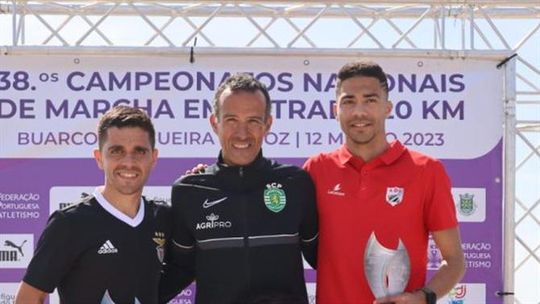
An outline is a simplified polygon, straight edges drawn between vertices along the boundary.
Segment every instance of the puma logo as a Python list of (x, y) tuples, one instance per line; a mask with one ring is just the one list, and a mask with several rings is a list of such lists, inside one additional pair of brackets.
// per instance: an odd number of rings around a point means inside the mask
[(18, 246), (14, 243), (12, 241), (6, 240), (4, 244), (6, 246), (14, 248), (18, 250), (22, 257), (23, 256), (24, 256), (22, 249), (22, 248), (27, 241), (28, 240), (24, 240), (20, 246)]

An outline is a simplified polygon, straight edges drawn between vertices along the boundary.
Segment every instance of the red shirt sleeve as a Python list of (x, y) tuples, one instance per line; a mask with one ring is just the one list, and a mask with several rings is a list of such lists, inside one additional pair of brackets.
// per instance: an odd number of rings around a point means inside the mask
[(428, 162), (426, 170), (428, 170), (429, 182), (425, 184), (427, 185), (425, 210), (424, 215), (429, 231), (433, 231), (444, 230), (456, 227), (458, 225), (454, 203), (451, 191), (451, 182), (441, 162), (436, 160)]

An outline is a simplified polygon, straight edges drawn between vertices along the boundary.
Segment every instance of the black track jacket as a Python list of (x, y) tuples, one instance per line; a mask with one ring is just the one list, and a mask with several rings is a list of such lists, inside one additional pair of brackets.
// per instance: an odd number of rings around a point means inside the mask
[(285, 303), (307, 303), (307, 298), (301, 252), (313, 268), (316, 264), (317, 237), (318, 231), (314, 187), (309, 175), (298, 167), (279, 164), (263, 157), (261, 152), (256, 160), (248, 166), (226, 166), (219, 155), (218, 163), (207, 168), (204, 174), (183, 176), (173, 184), (172, 203), (174, 223), (172, 246), (167, 267), (161, 282), (161, 293), (160, 302), (164, 303), (172, 298), (195, 279), (197, 285), (196, 304), (237, 303), (262, 303), (267, 299), (280, 299)]

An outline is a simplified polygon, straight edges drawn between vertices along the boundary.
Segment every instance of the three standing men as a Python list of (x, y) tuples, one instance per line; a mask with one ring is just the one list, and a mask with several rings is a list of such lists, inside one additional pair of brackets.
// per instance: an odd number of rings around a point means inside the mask
[[(436, 298), (445, 294), (463, 277), (464, 263), (448, 177), (439, 161), (406, 148), (398, 141), (392, 143), (386, 142), (385, 119), (391, 112), (386, 75), (377, 64), (363, 62), (346, 64), (338, 73), (337, 100), (334, 110), (346, 139), (345, 145), (332, 153), (324, 153), (309, 159), (304, 166), (315, 182), (317, 203), (320, 216), (320, 236), (317, 293), (317, 303), (363, 303), (371, 301), (378, 303), (435, 303)], [(174, 185), (172, 196), (175, 225), (173, 234), (174, 254), (161, 286), (163, 292), (162, 301), (173, 297), (196, 277), (198, 303), (250, 303), (267, 299), (280, 300), (284, 303), (306, 303), (300, 248), (308, 261), (314, 265), (317, 239), (317, 224), (312, 183), (305, 173), (297, 168), (275, 164), (262, 156), (261, 147), (264, 136), (271, 127), (270, 100), (266, 88), (251, 77), (239, 75), (229, 78), (218, 90), (210, 123), (220, 140), (222, 149), (217, 163), (209, 168), (205, 174), (182, 177)], [(428, 236), (430, 231), (446, 262), (425, 287)], [(32, 275), (26, 275), (25, 282), (32, 284)], [(119, 175), (128, 178), (135, 176), (127, 172)], [(56, 221), (53, 215), (50, 226)]]

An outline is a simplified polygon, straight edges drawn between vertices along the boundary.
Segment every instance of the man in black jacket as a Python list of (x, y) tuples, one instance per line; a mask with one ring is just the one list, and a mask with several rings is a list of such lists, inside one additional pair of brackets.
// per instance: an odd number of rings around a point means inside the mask
[(172, 193), (172, 203), (174, 220), (173, 245), (167, 268), (161, 283), (161, 302), (167, 302), (195, 279), (197, 283), (196, 302), (200, 304), (211, 303), (264, 303), (276, 300), (286, 303), (308, 303), (304, 279), (302, 256), (314, 267), (316, 263), (317, 233), (317, 217), (313, 184), (308, 174), (300, 168), (276, 163), (263, 157), (261, 148), (264, 137), (271, 127), (270, 98), (265, 86), (250, 75), (240, 74), (229, 77), (218, 89), (215, 96), (213, 113), (210, 118), (211, 126), (219, 138), (221, 147), (217, 163), (207, 168), (203, 174), (183, 176), (174, 183)]

